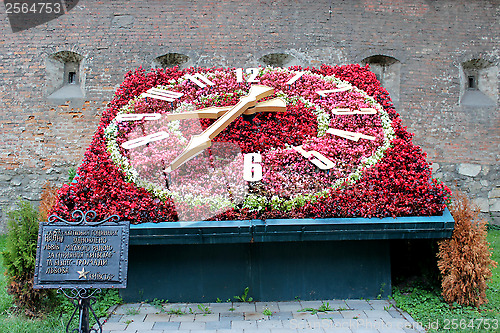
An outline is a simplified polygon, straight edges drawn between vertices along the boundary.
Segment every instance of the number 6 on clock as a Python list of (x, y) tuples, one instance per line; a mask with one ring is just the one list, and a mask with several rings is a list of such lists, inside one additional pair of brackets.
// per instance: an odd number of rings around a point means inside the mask
[(262, 166), (260, 163), (262, 162), (262, 158), (261, 154), (257, 153), (248, 153), (244, 155), (243, 174), (243, 180), (251, 182), (258, 181), (262, 179)]

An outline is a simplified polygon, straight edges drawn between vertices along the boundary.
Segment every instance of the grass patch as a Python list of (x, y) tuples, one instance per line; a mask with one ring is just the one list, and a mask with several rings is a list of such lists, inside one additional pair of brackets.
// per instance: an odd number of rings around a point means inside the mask
[[(439, 288), (420, 284), (415, 284), (411, 287), (403, 288), (394, 288), (393, 295), (398, 307), (409, 313), (413, 318), (430, 332), (458, 332), (462, 333), (483, 332), (500, 332), (500, 265), (492, 270), (493, 275), (486, 292), (489, 303), (482, 306), (479, 311), (472, 307), (454, 306), (450, 306), (444, 302)], [(488, 231), (488, 241), (492, 250), (492, 259), (500, 264), (500, 231), (492, 229)]]
[[(10, 308), (12, 304), (12, 298), (7, 292), (6, 285), (7, 287), (7, 277), (4, 273), (6, 269), (5, 270), (0, 256), (0, 314), (2, 314), (6, 312), (8, 308)], [(0, 236), (0, 251), (5, 248), (6, 242), (6, 236)]]
[[(38, 319), (29, 319), (24, 316), (19, 314), (11, 296), (7, 292), (7, 277), (5, 274), (6, 268), (0, 255), (0, 332), (25, 333), (37, 333), (45, 331), (48, 332), (61, 333), (65, 332), (65, 326), (62, 320), (64, 317), (53, 313), (46, 315), (42, 318)], [(6, 245), (6, 235), (0, 235), (0, 252), (4, 250)]]
[(325, 303), (323, 302), (319, 308), (305, 308), (297, 311), (300, 312), (312, 312), (310, 313), (314, 315), (317, 314), (319, 312), (324, 312), (333, 311), (335, 310), (331, 308), (329, 302)]
[[(30, 319), (21, 314), (13, 302), (12, 298), (7, 292), (7, 278), (5, 274), (6, 268), (0, 255), (0, 332), (19, 333), (38, 333), (42, 332), (61, 333), (66, 332), (66, 325), (74, 308), (70, 301), (60, 294), (55, 297), (53, 304), (49, 304), (44, 311), (44, 315), (40, 318)], [(108, 289), (96, 294), (97, 302), (93, 306), (97, 316), (101, 317), (105, 316), (109, 307), (122, 301), (116, 289)], [(6, 235), (0, 235), (0, 252), (4, 251), (6, 244)]]

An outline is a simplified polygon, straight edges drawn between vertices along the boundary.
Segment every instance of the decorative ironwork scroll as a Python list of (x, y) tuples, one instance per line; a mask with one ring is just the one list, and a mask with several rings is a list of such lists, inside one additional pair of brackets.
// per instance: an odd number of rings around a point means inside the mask
[[(73, 288), (65, 290), (60, 288), (56, 291), (65, 295), (73, 304), (75, 308), (66, 326), (66, 333), (102, 333), (102, 325), (93, 308), (92, 309), (92, 304), (96, 302), (94, 295), (97, 293), (101, 292), (101, 289), (96, 289), (90, 290), (86, 288)], [(75, 315), (78, 310), (79, 315), (78, 328), (70, 329), (71, 324), (75, 318)], [(92, 314), (97, 323), (98, 329), (89, 327), (90, 313)]]
[(68, 221), (56, 215), (49, 216), (48, 221), (49, 223), (62, 222), (68, 225), (73, 226), (81, 225), (96, 226), (101, 225), (107, 222), (118, 222), (121, 218), (117, 215), (113, 215), (101, 221), (92, 221), (96, 218), (97, 214), (95, 211), (91, 210), (84, 213), (80, 210), (75, 210), (71, 215), (73, 219), (75, 219), (78, 221)]

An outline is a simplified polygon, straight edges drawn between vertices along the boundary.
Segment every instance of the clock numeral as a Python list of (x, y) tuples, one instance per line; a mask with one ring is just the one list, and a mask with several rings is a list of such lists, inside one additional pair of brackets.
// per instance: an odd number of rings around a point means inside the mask
[(327, 94), (332, 93), (342, 92), (350, 90), (353, 87), (345, 85), (344, 85), (342, 86), (337, 87), (339, 88), (328, 90), (324, 90), (316, 91), (317, 94), (323, 97), (327, 97)]
[(335, 115), (347, 115), (362, 114), (360, 115), (367, 114), (376, 114), (377, 112), (377, 110), (373, 108), (360, 108), (360, 110), (353, 110), (346, 108), (337, 108), (339, 109), (334, 109), (330, 112)]
[(249, 68), (246, 70), (247, 74), (251, 74), (247, 81), (249, 83), (256, 83), (260, 81), (255, 78), (257, 77), (259, 73), (259, 69), (257, 68)]
[[(247, 80), (248, 83), (254, 83), (261, 82), (255, 78), (259, 75), (259, 68), (248, 68), (247, 70), (246, 68), (246, 73), (250, 75), (248, 79)], [(239, 83), (244, 82), (243, 75), (243, 68), (238, 68), (235, 70), (236, 74), (237, 82)]]
[(236, 70), (235, 68), (237, 82), (239, 83), (243, 82), (243, 69), (241, 68), (237, 68)]
[(208, 78), (199, 73), (197, 73), (193, 75), (189, 74), (186, 75), (187, 78), (197, 85), (202, 88), (204, 88), (208, 85), (212, 86), (214, 83), (208, 79)]
[(334, 167), (335, 163), (330, 160), (319, 152), (313, 150), (311, 151), (307, 151), (302, 148), (302, 146), (295, 146), (297, 147), (293, 147), (293, 149), (300, 153), (303, 156), (308, 159), (308, 160), (319, 168), (323, 170), (328, 170)]
[(165, 139), (169, 137), (169, 133), (162, 131), (160, 132), (154, 133), (149, 135), (124, 142), (122, 145), (123, 148), (128, 150), (129, 149), (135, 148), (153, 142)]
[(290, 85), (296, 82), (301, 76), (305, 74), (305, 72), (300, 72), (298, 73), (287, 82), (288, 85)]
[(140, 113), (136, 114), (123, 114), (117, 115), (115, 119), (119, 122), (124, 121), (136, 121), (144, 119), (145, 120), (156, 120), (161, 119), (162, 115), (158, 113), (151, 113), (153, 114), (148, 113), (144, 114), (145, 113)]
[(243, 177), (244, 181), (260, 181), (262, 178), (262, 166), (260, 163), (262, 162), (262, 158), (261, 154), (257, 153), (248, 153), (244, 154)]
[(179, 98), (184, 95), (183, 93), (170, 91), (156, 88), (151, 88), (145, 92), (140, 95), (144, 97), (149, 97), (157, 99), (166, 101), (171, 102), (175, 101), (175, 99)]
[(361, 133), (346, 131), (338, 129), (329, 128), (326, 132), (335, 135), (354, 141), (359, 141), (360, 137), (361, 138), (369, 140), (375, 140), (376, 138), (372, 136), (366, 135)]

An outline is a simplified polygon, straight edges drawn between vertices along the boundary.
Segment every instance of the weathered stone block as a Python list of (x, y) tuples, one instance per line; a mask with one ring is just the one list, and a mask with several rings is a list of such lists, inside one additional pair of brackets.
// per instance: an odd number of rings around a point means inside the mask
[(12, 179), (10, 184), (12, 185), (10, 186), (20, 186), (22, 183), (23, 178), (19, 176), (16, 177)]
[(488, 165), (482, 165), (482, 167), (481, 174), (485, 176), (488, 175), (488, 174), (490, 170), (490, 166)]
[(22, 195), (22, 197), (23, 199), (34, 202), (40, 200), (40, 194), (42, 193), (33, 193), (29, 192)]
[(490, 213), (491, 218), (490, 219), (490, 223), (494, 224), (495, 225), (499, 225), (500, 227), (500, 213), (496, 212), (491, 212), (493, 213)]
[(490, 211), (493, 212), (500, 212), (500, 199), (493, 199), (489, 201), (490, 203)]
[(488, 193), (488, 198), (500, 198), (500, 188), (496, 188), (492, 190)]
[(490, 205), (489, 202), (488, 198), (477, 198), (473, 200), (474, 204), (476, 204), (479, 208), (481, 212), (485, 213), (489, 212)]
[(440, 180), (444, 180), (444, 174), (442, 172), (438, 172), (434, 174), (433, 177)]
[(13, 178), (12, 177), (11, 175), (0, 174), (0, 181), (9, 181)]
[(130, 28), (133, 26), (134, 20), (134, 16), (130, 15), (115, 15), (113, 19), (112, 20), (112, 27), (115, 28)]
[(440, 165), (437, 163), (432, 163), (431, 168), (434, 174), (436, 172), (440, 169)]
[(481, 170), (481, 165), (475, 164), (463, 163), (461, 164), (460, 164), (458, 168), (458, 172), (459, 174), (471, 177), (476, 177), (479, 173)]
[(480, 183), (478, 182), (473, 182), (471, 183), (470, 183), (468, 187), (469, 187), (469, 191), (472, 193), (476, 193), (480, 191), (482, 187)]

